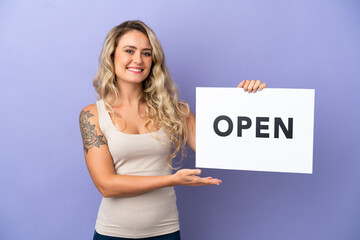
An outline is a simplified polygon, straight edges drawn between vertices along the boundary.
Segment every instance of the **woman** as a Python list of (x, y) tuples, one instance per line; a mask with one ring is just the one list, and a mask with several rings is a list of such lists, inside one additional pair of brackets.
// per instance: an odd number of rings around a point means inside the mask
[[(222, 180), (210, 177), (198, 177), (202, 172), (198, 169), (182, 169), (173, 174), (171, 161), (180, 150), (183, 155), (185, 143), (195, 151), (195, 118), (187, 104), (178, 100), (178, 93), (165, 64), (163, 51), (159, 41), (152, 30), (141, 21), (127, 21), (112, 29), (107, 36), (100, 57), (99, 68), (93, 83), (100, 99), (94, 104), (85, 107), (80, 114), (80, 126), (83, 140), (85, 160), (92, 180), (103, 197), (99, 210), (95, 228), (94, 239), (180, 239), (178, 215), (174, 190), (174, 185), (188, 185), (192, 186), (209, 185), (219, 185)], [(238, 85), (250, 92), (260, 90), (265, 87), (264, 83), (246, 80)]]

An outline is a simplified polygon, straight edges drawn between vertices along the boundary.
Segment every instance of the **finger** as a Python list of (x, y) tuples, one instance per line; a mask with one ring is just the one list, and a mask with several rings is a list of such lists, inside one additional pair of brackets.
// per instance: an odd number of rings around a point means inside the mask
[(195, 177), (197, 178), (192, 182), (191, 186), (195, 186), (212, 185), (219, 185), (223, 182), (221, 180), (217, 179), (208, 179), (208, 177), (204, 178)]
[(181, 175), (188, 176), (192, 176), (201, 174), (201, 170), (199, 169), (182, 169), (178, 171)]
[(244, 86), (245, 82), (245, 80), (243, 80), (243, 81), (239, 83), (237, 87), (240, 88), (242, 88)]
[(208, 181), (210, 183), (208, 184), (215, 185), (220, 185), (221, 181), (222, 180), (216, 179), (212, 179)]
[(251, 80), (249, 86), (248, 87), (248, 91), (249, 93), (252, 92), (253, 88), (255, 84), (255, 80)]
[(248, 90), (249, 83), (250, 85), (250, 80), (245, 80), (244, 79), (245, 83), (243, 87), (245, 92), (246, 91)]
[(200, 175), (201, 174), (201, 170), (199, 169), (194, 169), (190, 172), (192, 172), (192, 175)]
[(261, 81), (259, 80), (257, 80), (253, 88), (253, 92), (255, 93), (258, 89), (261, 83)]
[(219, 185), (222, 181), (216, 178), (208, 177), (204, 178), (201, 179), (204, 184), (212, 185), (216, 184), (214, 185)]
[(258, 90), (260, 91), (265, 88), (266, 88), (266, 83), (262, 83), (262, 85), (261, 83)]

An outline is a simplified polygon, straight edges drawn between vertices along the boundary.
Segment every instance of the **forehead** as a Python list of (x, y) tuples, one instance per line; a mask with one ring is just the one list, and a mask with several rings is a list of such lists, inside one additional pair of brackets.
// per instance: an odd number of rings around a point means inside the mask
[(151, 46), (150, 42), (148, 38), (145, 34), (141, 32), (136, 30), (133, 30), (126, 33), (120, 38), (118, 43), (118, 47), (123, 47), (128, 45), (130, 46), (134, 46), (137, 48), (151, 48)]

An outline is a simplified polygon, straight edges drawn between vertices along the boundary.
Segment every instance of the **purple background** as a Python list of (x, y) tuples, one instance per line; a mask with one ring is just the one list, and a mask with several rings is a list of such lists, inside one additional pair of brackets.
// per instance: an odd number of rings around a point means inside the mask
[[(83, 106), (96, 102), (92, 81), (97, 68), (98, 58), (105, 36), (111, 28), (125, 20), (140, 19), (153, 28), (163, 45), (169, 67), (179, 87), (182, 99), (188, 101), (194, 111), (196, 86), (233, 87), (243, 79), (259, 79), (276, 88), (316, 88), (314, 144), (314, 175), (204, 169), (204, 174), (222, 178), (224, 185), (207, 187), (176, 187), (183, 239), (218, 240), (236, 239), (259, 240), (267, 239), (286, 240), (306, 239), (347, 240), (360, 239), (360, 163), (359, 159), (360, 113), (359, 109), (360, 65), (360, 2), (355, 0), (281, 0), (207, 1), (203, 0), (181, 1), (158, 0), (154, 1), (40, 1), (21, 1), (1, 0), (0, 5), (1, 126), (0, 211), (0, 239), (12, 240), (25, 239), (80, 239), (92, 239), (97, 212), (101, 197), (90, 178), (85, 164), (78, 121), (78, 116)], [(190, 152), (184, 166), (194, 167), (194, 154)]]

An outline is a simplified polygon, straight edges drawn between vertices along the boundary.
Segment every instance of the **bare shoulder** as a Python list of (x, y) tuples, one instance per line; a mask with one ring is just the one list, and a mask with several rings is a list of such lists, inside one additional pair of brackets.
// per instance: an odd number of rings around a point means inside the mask
[(80, 116), (85, 114), (90, 113), (93, 115), (97, 115), (98, 114), (97, 110), (96, 103), (95, 103), (88, 105), (83, 108), (80, 113)]
[(190, 118), (194, 116), (194, 115), (189, 106), (187, 102), (179, 102), (179, 105), (178, 105), (180, 109), (183, 113), (187, 114)]
[(86, 124), (93, 124), (98, 125), (98, 113), (96, 105), (96, 103), (89, 105), (84, 107), (81, 111), (79, 116), (79, 120), (80, 128), (87, 126)]
[(196, 122), (194, 113), (191, 110), (189, 106), (186, 102), (182, 102), (179, 104), (179, 108), (185, 113), (186, 113), (187, 133), (187, 135), (186, 144), (194, 151), (196, 151), (196, 144), (195, 140), (196, 128)]
[(193, 131), (195, 127), (195, 116), (193, 112), (191, 110), (188, 104), (189, 103), (184, 102), (180, 102), (179, 105), (180, 110), (184, 113), (185, 113), (185, 117), (188, 125), (188, 127), (192, 128), (189, 130)]
[(81, 110), (79, 118), (80, 123), (85, 120), (88, 120), (95, 124), (98, 124), (98, 113), (96, 105), (96, 103), (92, 104), (91, 104), (87, 106), (86, 106)]
[(106, 144), (106, 140), (101, 131), (99, 127), (98, 117), (98, 113), (97, 108), (95, 103), (84, 107), (81, 111), (79, 117), (79, 123), (82, 136), (84, 149), (85, 153), (88, 153), (91, 148), (95, 147), (99, 148), (101, 145), (105, 145)]

